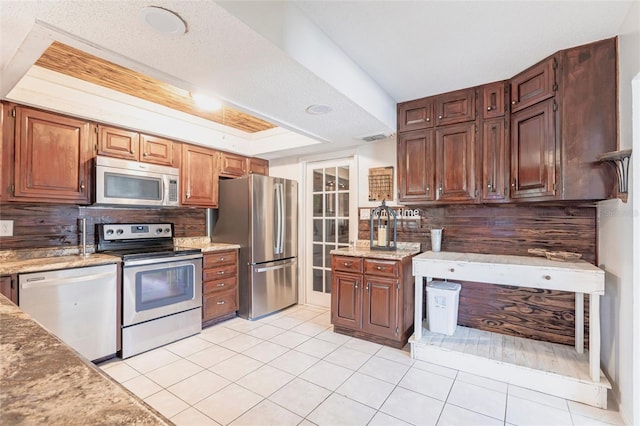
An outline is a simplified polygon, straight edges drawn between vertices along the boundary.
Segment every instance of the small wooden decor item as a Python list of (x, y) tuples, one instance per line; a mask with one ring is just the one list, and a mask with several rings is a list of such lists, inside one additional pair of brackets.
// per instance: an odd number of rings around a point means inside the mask
[(565, 261), (570, 262), (579, 260), (582, 256), (582, 254), (573, 252), (561, 251), (547, 251), (546, 249), (538, 248), (529, 248), (528, 253), (533, 255), (545, 257), (550, 260), (559, 261)]
[(393, 200), (393, 166), (387, 166), (389, 167), (369, 168), (369, 201), (374, 201)]

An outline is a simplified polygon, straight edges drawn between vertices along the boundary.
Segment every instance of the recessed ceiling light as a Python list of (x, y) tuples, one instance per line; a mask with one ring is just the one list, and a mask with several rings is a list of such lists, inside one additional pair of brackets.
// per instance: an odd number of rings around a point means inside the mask
[(314, 104), (306, 108), (306, 112), (313, 115), (317, 115), (326, 114), (334, 110), (330, 107), (330, 106), (322, 104)]
[(190, 96), (191, 96), (194, 102), (197, 107), (203, 110), (210, 111), (216, 111), (222, 108), (222, 102), (219, 100), (209, 96), (199, 93), (194, 93), (190, 92)]
[(144, 23), (151, 28), (161, 34), (174, 36), (183, 35), (186, 31), (186, 23), (175, 13), (169, 10), (153, 6), (142, 8), (139, 14), (139, 16)]

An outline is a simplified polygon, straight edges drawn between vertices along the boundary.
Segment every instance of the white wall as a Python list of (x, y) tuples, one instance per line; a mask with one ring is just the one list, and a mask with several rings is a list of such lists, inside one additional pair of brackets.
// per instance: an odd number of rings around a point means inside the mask
[[(601, 320), (602, 326), (601, 365), (605, 372), (613, 382), (613, 394), (619, 404), (620, 412), (627, 424), (640, 424), (640, 416), (638, 404), (640, 397), (634, 387), (639, 379), (638, 362), (633, 356), (634, 339), (638, 339), (639, 324), (635, 313), (640, 307), (636, 302), (640, 288), (637, 276), (634, 281), (633, 263), (640, 255), (637, 246), (634, 253), (634, 235), (640, 232), (638, 221), (638, 193), (640, 189), (631, 185), (627, 204), (617, 199), (601, 202), (598, 206), (598, 250), (600, 266), (606, 271), (606, 283), (605, 294), (602, 298)], [(635, 170), (640, 170), (637, 166), (640, 153), (639, 135), (632, 132), (633, 115), (637, 116), (640, 112), (638, 105), (633, 106), (632, 95), (632, 81), (640, 71), (640, 8), (636, 1), (619, 33), (619, 85), (620, 149), (633, 148), (632, 158), (636, 164)], [(634, 167), (630, 171), (632, 177)]]

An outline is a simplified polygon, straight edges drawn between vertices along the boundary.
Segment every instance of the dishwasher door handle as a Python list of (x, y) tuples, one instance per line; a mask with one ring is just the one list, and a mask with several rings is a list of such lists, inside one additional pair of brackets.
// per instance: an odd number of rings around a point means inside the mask
[(107, 273), (103, 273), (77, 276), (65, 278), (47, 279), (44, 277), (36, 277), (28, 278), (25, 283), (21, 283), (21, 288), (40, 288), (53, 286), (63, 284), (78, 283), (76, 282), (90, 281), (113, 276), (111, 272)]

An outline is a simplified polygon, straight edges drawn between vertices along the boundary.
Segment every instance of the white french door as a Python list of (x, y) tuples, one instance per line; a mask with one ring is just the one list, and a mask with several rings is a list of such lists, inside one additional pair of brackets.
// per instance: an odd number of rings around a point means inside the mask
[(307, 303), (320, 306), (330, 307), (331, 299), (331, 263), (330, 250), (341, 247), (347, 247), (357, 237), (356, 202), (357, 197), (354, 159), (350, 158), (308, 163), (306, 169), (306, 203), (305, 236), (306, 268), (305, 285)]

